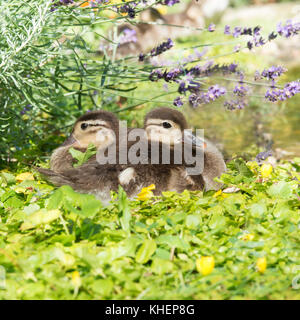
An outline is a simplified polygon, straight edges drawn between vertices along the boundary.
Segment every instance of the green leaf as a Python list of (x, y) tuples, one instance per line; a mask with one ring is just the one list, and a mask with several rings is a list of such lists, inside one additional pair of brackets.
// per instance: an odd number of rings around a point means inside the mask
[(201, 222), (201, 217), (197, 215), (188, 215), (186, 218), (186, 225), (188, 228), (195, 229), (198, 227)]
[(24, 207), (23, 211), (28, 215), (29, 215), (39, 210), (40, 208), (40, 206), (38, 204), (34, 203), (29, 205), (25, 207)]
[(95, 293), (105, 297), (110, 295), (113, 289), (114, 285), (113, 281), (110, 279), (101, 279), (97, 280), (94, 280), (92, 284), (91, 283), (91, 288)]
[(15, 176), (13, 174), (6, 172), (2, 171), (1, 174), (1, 176), (5, 183), (9, 185), (10, 184), (12, 184), (16, 182), (15, 180)]
[(150, 240), (148, 239), (144, 241), (142, 245), (139, 249), (136, 255), (136, 262), (143, 264), (144, 264), (149, 261), (149, 260), (154, 253), (156, 249), (156, 243), (154, 240)]
[(276, 198), (287, 199), (291, 197), (293, 193), (293, 183), (290, 182), (280, 181), (277, 183), (276, 183), (269, 187), (269, 188), (267, 191), (268, 194), (272, 197)]
[(166, 235), (160, 235), (156, 240), (157, 243), (160, 244), (165, 244), (172, 248), (175, 247), (175, 248), (179, 248), (185, 250), (189, 250), (190, 248), (189, 244), (188, 244), (182, 239), (178, 236)]
[(259, 218), (263, 216), (267, 211), (267, 209), (266, 205), (262, 202), (260, 203), (255, 203), (250, 206), (250, 211), (251, 215), (255, 218)]
[(62, 190), (63, 189), (57, 189), (50, 197), (48, 200), (47, 205), (47, 207), (49, 210), (58, 209), (62, 206), (64, 194)]
[(24, 231), (30, 229), (34, 228), (40, 225), (50, 223), (58, 218), (61, 214), (62, 213), (58, 210), (54, 210), (48, 211), (46, 209), (42, 209), (32, 214), (27, 217), (22, 225), (21, 224), (20, 230)]
[(86, 151), (84, 152), (82, 152), (73, 148), (70, 148), (69, 151), (71, 154), (73, 158), (77, 160), (77, 163), (73, 165), (75, 168), (83, 164), (90, 158), (97, 153), (97, 150), (94, 144), (90, 143), (88, 146)]
[(9, 191), (5, 193), (1, 196), (1, 200), (6, 208), (21, 208), (23, 205), (24, 204), (22, 199), (17, 193), (12, 190), (9, 190)]
[(151, 270), (155, 273), (161, 275), (172, 272), (174, 268), (174, 265), (171, 261), (167, 261), (163, 259), (155, 258), (154, 258), (151, 265)]
[(216, 212), (216, 213), (213, 214), (211, 219), (209, 223), (209, 226), (211, 229), (218, 230), (222, 229), (225, 226), (226, 222), (226, 218), (221, 214)]

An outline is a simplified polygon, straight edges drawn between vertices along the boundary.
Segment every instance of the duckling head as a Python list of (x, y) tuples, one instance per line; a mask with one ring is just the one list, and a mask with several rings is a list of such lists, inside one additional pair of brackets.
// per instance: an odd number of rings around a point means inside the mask
[(145, 117), (144, 126), (148, 140), (158, 142), (170, 144), (171, 146), (179, 143), (184, 142), (194, 146), (201, 147), (199, 148), (203, 149), (207, 146), (204, 140), (192, 134), (191, 130), (185, 130), (189, 128), (188, 127), (187, 121), (182, 113), (174, 109), (165, 107), (162, 107), (151, 110)]
[(71, 136), (73, 140), (75, 145), (82, 148), (87, 148), (90, 143), (92, 143), (98, 148), (106, 148), (117, 141), (118, 134), (119, 128), (119, 121), (113, 113), (103, 110), (89, 112), (79, 117), (74, 126), (73, 131)]
[(181, 142), (183, 138), (183, 134), (184, 130), (188, 128), (187, 122), (185, 118), (182, 113), (178, 111), (171, 108), (164, 107), (160, 107), (153, 110), (148, 113), (145, 118), (144, 126), (147, 136), (149, 140), (158, 142), (174, 144)]

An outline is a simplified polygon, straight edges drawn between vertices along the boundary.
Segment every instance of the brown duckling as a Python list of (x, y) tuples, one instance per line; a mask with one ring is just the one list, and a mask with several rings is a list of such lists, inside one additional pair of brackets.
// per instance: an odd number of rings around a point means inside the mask
[[(200, 148), (201, 150), (197, 156), (198, 157), (203, 157), (203, 161), (201, 173), (190, 175), (185, 170), (185, 181), (178, 179), (174, 184), (173, 188), (178, 189), (186, 188), (190, 190), (199, 190), (203, 189), (203, 182), (206, 190), (218, 190), (221, 186), (221, 184), (213, 180), (226, 171), (226, 166), (222, 155), (218, 149), (210, 142), (208, 140), (193, 136), (190, 132), (185, 132), (185, 137), (187, 141), (192, 142), (192, 157), (195, 157), (195, 150)], [(182, 140), (184, 130), (188, 129), (187, 121), (181, 112), (170, 108), (158, 108), (151, 111), (146, 115), (144, 127), (151, 140), (155, 140), (165, 142), (170, 139), (177, 143)], [(181, 158), (184, 165), (181, 169), (182, 170), (184, 166), (186, 169), (193, 166), (187, 163), (185, 158)]]
[[(156, 184), (155, 194), (159, 195), (164, 191), (171, 190), (181, 192), (185, 189), (191, 189), (195, 184), (193, 181), (186, 178), (185, 167), (180, 164), (176, 164), (171, 161), (170, 164), (163, 164), (159, 162), (156, 164), (151, 164), (152, 149), (151, 148), (151, 138), (154, 132), (159, 133), (153, 137), (159, 137), (158, 141), (161, 148), (159, 152), (164, 148), (166, 140), (170, 141), (171, 147), (177, 143), (181, 143), (183, 134), (181, 133), (187, 126), (186, 120), (182, 114), (174, 109), (164, 108), (158, 108), (148, 114), (145, 120), (145, 127), (147, 134), (142, 137), (142, 141), (146, 146), (147, 151), (141, 158), (141, 163), (135, 164), (130, 163), (126, 164), (99, 164), (95, 156), (91, 158), (84, 164), (77, 168), (66, 169), (59, 173), (51, 170), (43, 169), (38, 170), (45, 175), (55, 186), (69, 185), (75, 190), (81, 192), (95, 194), (101, 201), (106, 202), (110, 200), (110, 191), (117, 191), (119, 183), (124, 188), (130, 198), (132, 198), (138, 194), (142, 188), (152, 184)], [(134, 143), (128, 143), (128, 151), (134, 145)], [(204, 184), (202, 180), (198, 189), (202, 189)], [(117, 147), (117, 160), (119, 155), (119, 150)], [(100, 149), (104, 152), (104, 147)], [(167, 140), (165, 136), (170, 137)]]
[(119, 122), (117, 118), (113, 113), (102, 110), (96, 111), (88, 112), (77, 119), (70, 136), (61, 146), (55, 149), (50, 159), (50, 169), (56, 172), (63, 172), (68, 169), (72, 169), (74, 160), (69, 151), (70, 148), (74, 148), (84, 153), (91, 142), (96, 146), (97, 150), (100, 147), (105, 148), (116, 140), (114, 136), (118, 134)]

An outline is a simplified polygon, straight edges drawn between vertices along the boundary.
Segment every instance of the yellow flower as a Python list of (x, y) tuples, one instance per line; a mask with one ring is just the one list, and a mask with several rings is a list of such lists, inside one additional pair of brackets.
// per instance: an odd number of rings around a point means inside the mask
[(263, 164), (261, 167), (261, 175), (264, 179), (265, 178), (269, 177), (272, 172), (273, 168), (271, 164)]
[(228, 197), (228, 195), (223, 193), (221, 189), (219, 190), (218, 191), (214, 193), (215, 194), (212, 196), (216, 198), (220, 196), (222, 199)]
[(167, 13), (167, 8), (164, 6), (159, 6), (157, 9), (158, 12), (162, 15), (168, 14)]
[(27, 190), (25, 189), (27, 188), (17, 187), (13, 190), (17, 193), (24, 193), (25, 194)]
[(255, 161), (248, 161), (246, 164), (250, 170), (254, 173), (258, 172), (255, 170), (260, 167), (259, 166), (257, 162)]
[(214, 257), (212, 256), (204, 256), (199, 259), (196, 260), (196, 265), (197, 271), (203, 275), (207, 275), (211, 273), (213, 271), (215, 263), (214, 261)]
[(16, 176), (16, 180), (19, 182), (26, 181), (24, 180), (29, 180), (33, 181), (34, 179), (34, 178), (33, 174), (29, 172), (24, 172), (26, 173), (22, 173)]
[(139, 194), (138, 193), (137, 199), (143, 201), (150, 199), (152, 196), (153, 198), (153, 193), (154, 192), (150, 191), (155, 189), (155, 185), (153, 184), (150, 185), (150, 186), (143, 188)]
[(265, 257), (261, 257), (263, 258), (258, 258), (256, 263), (256, 267), (257, 269), (260, 273), (264, 273), (266, 269), (267, 265), (267, 262)]
[(246, 233), (244, 234), (240, 237), (240, 238), (245, 241), (252, 241), (254, 238), (254, 234)]
[(79, 288), (81, 285), (81, 280), (80, 275), (78, 271), (74, 271), (72, 274), (72, 283), (74, 286), (75, 287)]

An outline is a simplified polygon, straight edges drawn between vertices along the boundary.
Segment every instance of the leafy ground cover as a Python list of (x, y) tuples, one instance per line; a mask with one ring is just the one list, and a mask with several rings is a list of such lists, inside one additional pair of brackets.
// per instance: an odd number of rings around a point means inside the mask
[(181, 194), (167, 192), (161, 197), (152, 197), (151, 188), (144, 191), (139, 200), (129, 200), (121, 189), (110, 206), (105, 207), (91, 195), (81, 195), (66, 186), (56, 189), (42, 180), (40, 176), (30, 171), (13, 173), (6, 170), (1, 172), (0, 189), (0, 233), (1, 299), (224, 299), (300, 299), (300, 292), (294, 285), (300, 263), (299, 254), (299, 229), (300, 223), (299, 196), (300, 158), (293, 161), (283, 161), (273, 168), (237, 159), (228, 164), (228, 172), (220, 178), (224, 183), (223, 191), (211, 192), (185, 192)]

